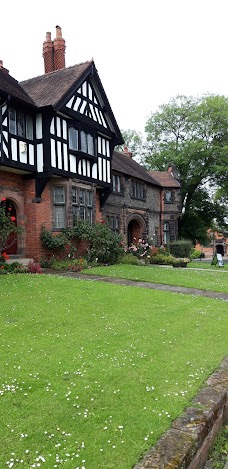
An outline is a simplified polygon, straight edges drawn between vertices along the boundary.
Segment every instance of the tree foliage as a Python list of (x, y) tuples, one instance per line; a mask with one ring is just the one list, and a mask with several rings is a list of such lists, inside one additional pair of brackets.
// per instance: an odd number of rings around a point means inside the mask
[[(212, 196), (214, 188), (219, 187), (223, 194), (227, 191), (228, 172), (227, 167), (228, 143), (228, 97), (213, 95), (206, 95), (198, 98), (179, 96), (173, 99), (167, 104), (160, 106), (158, 111), (150, 116), (146, 124), (145, 130), (147, 137), (147, 150), (144, 159), (147, 168), (155, 170), (167, 170), (168, 165), (172, 162), (176, 165), (180, 175), (183, 215), (180, 224), (181, 234), (186, 235), (186, 224), (194, 222), (205, 234), (215, 218), (224, 216), (224, 206), (220, 211), (221, 205), (218, 200), (214, 201)], [(198, 237), (202, 239), (202, 233), (195, 233)]]
[(137, 158), (138, 160), (142, 156), (143, 148), (143, 137), (141, 133), (137, 131), (129, 129), (127, 130), (121, 130), (121, 134), (122, 134), (124, 140), (124, 144), (116, 147), (116, 150), (120, 151), (124, 151), (123, 150), (125, 146), (127, 147), (129, 152), (132, 152), (132, 156)]

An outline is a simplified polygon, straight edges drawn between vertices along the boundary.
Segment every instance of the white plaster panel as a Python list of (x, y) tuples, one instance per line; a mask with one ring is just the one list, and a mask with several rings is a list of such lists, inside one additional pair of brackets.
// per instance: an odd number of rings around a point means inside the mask
[(74, 110), (77, 111), (80, 103), (81, 103), (81, 98), (77, 97), (74, 107)]
[(8, 142), (8, 132), (4, 131), (3, 130), (3, 134), (4, 136), (6, 141)]
[(63, 137), (66, 141), (67, 139), (67, 124), (65, 120), (62, 121), (63, 127)]
[(92, 167), (92, 177), (93, 179), (97, 179), (97, 163), (94, 163)]
[(64, 165), (64, 170), (68, 171), (68, 157), (67, 150), (67, 146), (65, 143), (63, 146)]
[(43, 172), (43, 144), (38, 144), (37, 147), (37, 171), (39, 172)]
[(87, 175), (86, 172), (86, 161), (84, 158), (82, 161), (82, 173), (85, 177)]
[(12, 160), (17, 161), (17, 140), (13, 138), (11, 140), (12, 159)]
[(109, 158), (110, 156), (110, 143), (107, 139), (106, 143), (107, 153), (106, 153)]
[(56, 167), (56, 155), (55, 146), (55, 142), (52, 138), (51, 140), (51, 165), (52, 167)]
[(90, 161), (87, 161), (87, 176), (90, 177), (91, 177), (91, 165)]
[(57, 144), (57, 151), (58, 167), (60, 169), (62, 169), (62, 155), (61, 146), (61, 142), (58, 141)]
[(77, 172), (76, 169), (76, 156), (71, 154), (70, 155), (70, 170), (72, 173), (76, 173)]
[(60, 137), (61, 137), (61, 121), (60, 117), (55, 118), (57, 119), (57, 136)]
[(66, 105), (66, 107), (71, 108), (72, 107), (72, 103), (74, 99), (74, 96), (73, 96)]
[(98, 160), (98, 179), (101, 180), (102, 180), (102, 161), (103, 159), (99, 157)]
[(80, 113), (83, 114), (87, 103), (85, 102), (87, 101), (83, 101), (82, 105), (80, 109)]
[(8, 146), (7, 148), (4, 142), (3, 143), (3, 150), (7, 157), (8, 158), (9, 157), (8, 152)]
[(34, 165), (34, 146), (30, 144), (29, 145), (29, 163), (30, 165)]
[(106, 171), (106, 161), (107, 160), (103, 159), (103, 180), (105, 183), (107, 179), (105, 178), (107, 178)]
[(101, 153), (102, 151), (102, 140), (100, 136), (98, 136), (98, 153)]

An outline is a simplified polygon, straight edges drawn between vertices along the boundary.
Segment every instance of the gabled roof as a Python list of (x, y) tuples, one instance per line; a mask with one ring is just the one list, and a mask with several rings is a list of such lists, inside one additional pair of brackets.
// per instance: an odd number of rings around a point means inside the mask
[(27, 93), (20, 85), (17, 80), (16, 80), (3, 69), (0, 69), (0, 95), (6, 97), (10, 95), (12, 97), (30, 105), (35, 106), (35, 105), (32, 99)]
[(149, 171), (149, 173), (162, 187), (169, 188), (180, 188), (181, 186), (180, 184), (170, 172), (166, 171), (162, 172), (163, 171)]
[(120, 144), (124, 142), (121, 133), (110, 105), (94, 63), (93, 60), (79, 64), (58, 70), (24, 81), (20, 83), (25, 92), (29, 94), (38, 108), (41, 108), (49, 106), (53, 107), (56, 111), (60, 110), (67, 102), (78, 87), (82, 84), (85, 79), (89, 76), (95, 81), (95, 86), (99, 89), (99, 93), (103, 102), (105, 110), (111, 121), (116, 137), (116, 144)]
[(24, 81), (20, 82), (20, 84), (25, 91), (29, 94), (36, 104), (38, 108), (39, 107), (53, 106), (54, 107), (58, 106), (58, 104), (74, 85), (84, 76), (85, 72), (89, 71), (92, 67), (93, 61), (90, 61), (59, 70), (52, 72)]
[(145, 168), (135, 161), (127, 154), (123, 152), (114, 151), (113, 153), (112, 164), (112, 168), (113, 170), (124, 174), (141, 180), (153, 185), (160, 186), (160, 183), (152, 177), (149, 173)]

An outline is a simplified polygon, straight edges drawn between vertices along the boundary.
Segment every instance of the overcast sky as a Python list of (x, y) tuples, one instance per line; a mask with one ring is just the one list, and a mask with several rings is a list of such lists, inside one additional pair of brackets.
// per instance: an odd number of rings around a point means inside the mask
[(93, 58), (100, 77), (120, 129), (144, 130), (146, 120), (150, 113), (156, 111), (157, 107), (178, 94), (182, 94), (195, 96), (210, 93), (228, 95), (228, 52), (227, 29), (228, 0), (116, 0), (112, 2), (108, 0), (41, 0), (34, 2), (27, 0), (12, 0), (1, 4), (0, 46), (0, 58), (13, 77), (20, 81), (44, 73), (42, 45), (48, 30), (55, 39), (55, 25), (61, 26), (63, 36), (66, 41), (66, 66), (70, 66)]

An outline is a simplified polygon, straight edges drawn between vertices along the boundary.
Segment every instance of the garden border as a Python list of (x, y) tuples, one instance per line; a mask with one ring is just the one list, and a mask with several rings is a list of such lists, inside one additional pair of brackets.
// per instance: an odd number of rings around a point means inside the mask
[(143, 458), (133, 469), (202, 469), (207, 461), (208, 454), (221, 428), (228, 420), (228, 356), (226, 356), (221, 363), (219, 368), (209, 377), (204, 386), (192, 401), (191, 407), (188, 407), (182, 416), (178, 417), (173, 423), (171, 427), (158, 441)]

